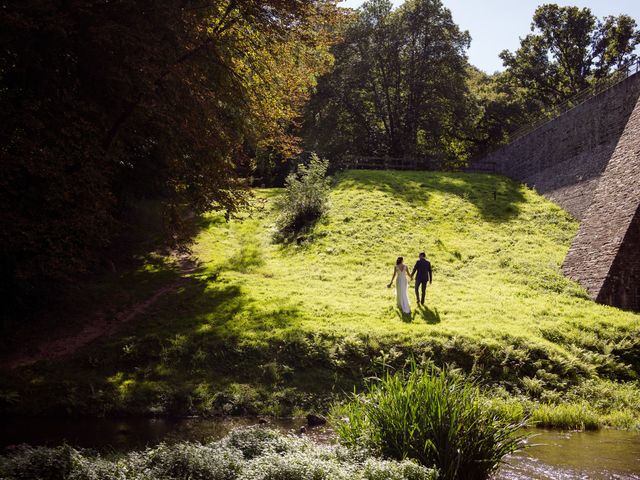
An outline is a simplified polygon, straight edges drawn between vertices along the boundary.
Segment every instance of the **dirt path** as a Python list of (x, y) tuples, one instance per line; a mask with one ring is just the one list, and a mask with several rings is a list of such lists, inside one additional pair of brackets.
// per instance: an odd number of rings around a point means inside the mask
[(157, 290), (148, 298), (130, 305), (123, 311), (116, 315), (108, 315), (103, 312), (97, 315), (83, 326), (79, 331), (62, 333), (58, 332), (54, 333), (53, 338), (28, 346), (29, 353), (24, 351), (18, 352), (1, 362), (0, 367), (11, 369), (30, 365), (43, 360), (51, 360), (71, 355), (84, 346), (101, 337), (108, 337), (117, 332), (122, 325), (131, 321), (143, 313), (165, 296), (176, 291), (186, 282), (188, 274), (195, 272), (198, 268), (198, 264), (190, 257), (184, 256), (179, 258), (180, 272), (180, 277), (172, 283)]

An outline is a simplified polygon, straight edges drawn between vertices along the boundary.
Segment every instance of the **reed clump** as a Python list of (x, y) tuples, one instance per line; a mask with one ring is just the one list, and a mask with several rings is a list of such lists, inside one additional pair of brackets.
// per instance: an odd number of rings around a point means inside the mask
[(426, 466), (438, 468), (442, 479), (474, 480), (487, 478), (500, 464), (504, 456), (524, 447), (524, 437), (517, 432), (524, 423), (510, 422), (493, 413), (483, 398), (477, 384), (450, 368), (438, 369), (432, 365), (417, 367), (414, 363), (411, 368), (395, 373), (389, 372), (369, 384), (365, 393), (353, 395), (348, 403), (333, 408), (333, 422), (342, 444), (350, 447), (367, 448), (388, 458), (403, 459), (414, 459)]

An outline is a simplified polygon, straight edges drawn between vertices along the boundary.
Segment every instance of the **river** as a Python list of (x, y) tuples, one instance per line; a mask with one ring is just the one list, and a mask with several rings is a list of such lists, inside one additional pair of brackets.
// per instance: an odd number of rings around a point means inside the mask
[[(235, 418), (213, 419), (190, 418), (186, 419), (65, 419), (2, 419), (2, 428), (0, 432), (0, 448), (21, 443), (28, 443), (32, 445), (58, 445), (65, 442), (76, 447), (91, 448), (107, 453), (140, 449), (163, 441), (168, 443), (185, 440), (202, 441), (220, 438), (234, 428), (258, 424), (257, 418)], [(552, 430), (530, 429), (529, 448), (508, 457), (506, 464), (493, 476), (493, 480), (510, 480), (619, 479), (640, 480), (640, 433), (611, 430), (603, 430), (596, 432), (563, 432)], [(298, 433), (305, 419), (278, 419), (270, 421), (272, 427), (285, 431)], [(330, 442), (335, 438), (329, 428), (311, 428), (304, 434), (318, 442)]]

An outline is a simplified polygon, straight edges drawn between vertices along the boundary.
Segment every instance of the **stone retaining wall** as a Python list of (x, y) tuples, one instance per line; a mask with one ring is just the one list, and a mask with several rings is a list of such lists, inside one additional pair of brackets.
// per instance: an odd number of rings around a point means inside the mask
[(482, 161), (495, 162), (496, 172), (523, 182), (560, 205), (581, 221), (593, 200), (594, 192), (633, 110), (640, 93), (640, 74), (636, 74), (524, 136), (485, 157)]
[(600, 302), (640, 311), (640, 107), (640, 100), (638, 100), (607, 166), (600, 179), (590, 206), (587, 211), (563, 265), (564, 273), (581, 283), (593, 298)]
[(481, 161), (496, 162), (496, 172), (526, 183), (567, 210), (582, 222), (563, 265), (565, 274), (583, 285), (594, 300), (627, 309), (640, 310), (640, 74), (636, 74), (486, 157)]

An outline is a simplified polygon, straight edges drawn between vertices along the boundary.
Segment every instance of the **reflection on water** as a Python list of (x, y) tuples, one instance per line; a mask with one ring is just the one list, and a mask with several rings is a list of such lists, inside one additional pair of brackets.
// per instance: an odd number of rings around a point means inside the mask
[(640, 479), (640, 434), (613, 430), (604, 430), (596, 432), (563, 432), (534, 429), (529, 432), (533, 434), (529, 441), (530, 447), (510, 457), (507, 462), (493, 478), (497, 480), (517, 480), (532, 479), (541, 480), (608, 479)]
[[(234, 428), (259, 424), (258, 418), (253, 417), (207, 419), (196, 418), (186, 419), (2, 419), (0, 431), (0, 450), (9, 445), (28, 443), (32, 445), (58, 445), (65, 442), (73, 446), (96, 449), (105, 452), (120, 452), (142, 448), (162, 442), (172, 443), (183, 440), (204, 442), (221, 438)], [(609, 430), (594, 432), (562, 432), (531, 429), (528, 449), (509, 457), (506, 464), (493, 476), (493, 480), (520, 480), (619, 479), (640, 480), (640, 433)], [(270, 426), (286, 432), (298, 432), (305, 423), (304, 418), (269, 420)], [(307, 428), (305, 435), (319, 442), (326, 443), (334, 441), (334, 436), (330, 428)]]
[[(123, 452), (155, 445), (161, 442), (170, 443), (181, 441), (192, 441), (205, 442), (222, 438), (232, 429), (259, 424), (259, 419), (255, 417), (226, 417), (212, 419), (196, 418), (174, 419), (57, 419), (43, 418), (1, 419), (0, 440), (0, 450), (10, 445), (26, 443), (36, 446), (53, 446), (65, 443), (80, 448), (88, 448), (110, 452)], [(305, 418), (269, 420), (269, 426), (285, 432), (298, 432), (305, 423)], [(315, 440), (327, 442), (333, 435), (327, 427), (307, 428), (305, 435)]]

